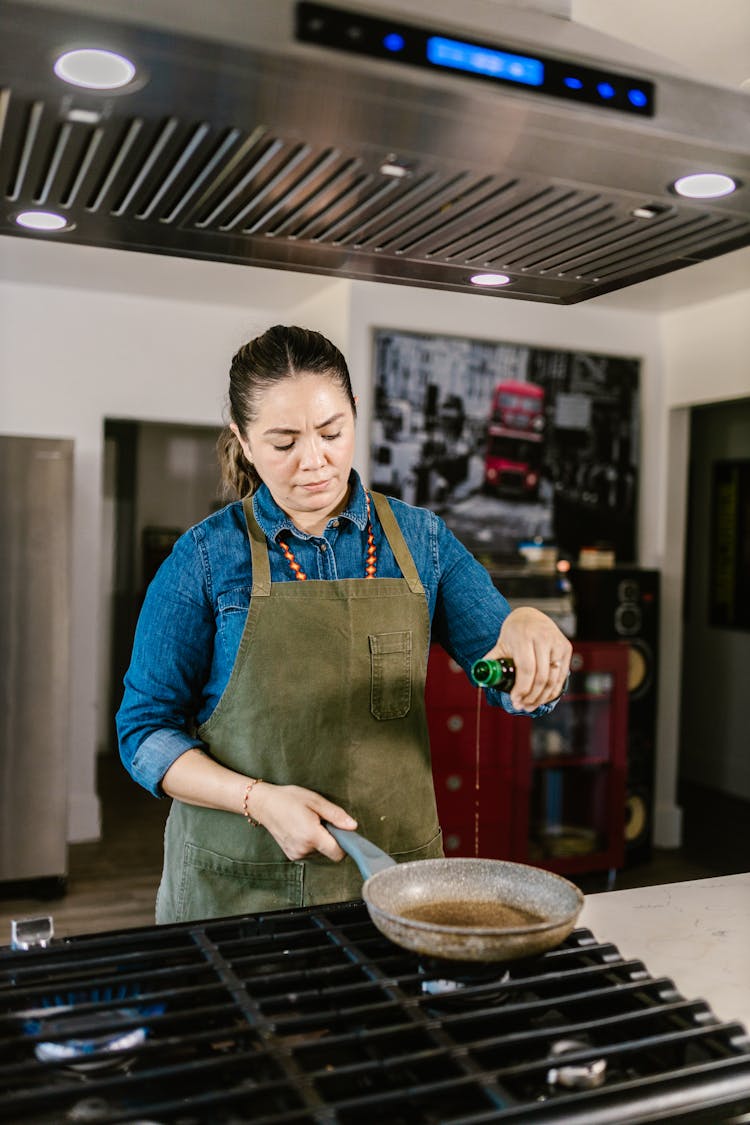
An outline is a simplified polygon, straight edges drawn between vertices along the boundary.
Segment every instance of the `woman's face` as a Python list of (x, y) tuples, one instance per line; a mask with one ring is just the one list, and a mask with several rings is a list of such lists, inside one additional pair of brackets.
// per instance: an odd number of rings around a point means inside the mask
[(244, 435), (232, 424), (246, 457), (253, 462), (257, 473), (270, 490), (276, 502), (303, 531), (320, 534), (328, 519), (346, 507), (349, 476), (353, 460), (355, 431), (353, 410), (346, 394), (333, 379), (321, 375), (303, 374), (283, 380), (266, 390), (260, 400), (257, 416)]

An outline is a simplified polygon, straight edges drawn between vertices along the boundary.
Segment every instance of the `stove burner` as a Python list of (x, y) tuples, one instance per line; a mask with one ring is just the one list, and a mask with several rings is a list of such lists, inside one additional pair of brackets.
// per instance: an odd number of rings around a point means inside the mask
[[(547, 1071), (547, 1083), (551, 1086), (560, 1086), (570, 1089), (596, 1089), (605, 1082), (607, 1065), (606, 1060), (601, 1058), (583, 1062), (566, 1064), (551, 1068)], [(582, 1040), (564, 1039), (553, 1043), (549, 1054), (556, 1059), (563, 1059), (567, 1056), (590, 1050), (592, 1045)]]
[(508, 993), (504, 987), (510, 979), (511, 973), (503, 964), (451, 961), (435, 958), (420, 958), (417, 972), (422, 979), (421, 990), (423, 994), (445, 1000), (458, 1001), (461, 1006), (478, 1005), (496, 1006), (507, 1000)]
[(24, 1033), (29, 1036), (49, 1036), (34, 1045), (34, 1054), (42, 1062), (62, 1062), (82, 1073), (95, 1070), (122, 1069), (132, 1060), (122, 1052), (131, 1052), (144, 1043), (150, 1033), (148, 1026), (117, 1027), (124, 1022), (138, 1021), (165, 1012), (165, 1003), (128, 1008), (110, 1009), (78, 1015), (74, 1006), (57, 1007), (55, 1016), (46, 1016), (44, 1008), (36, 1011), (42, 1018), (25, 1018), (23, 1025)]

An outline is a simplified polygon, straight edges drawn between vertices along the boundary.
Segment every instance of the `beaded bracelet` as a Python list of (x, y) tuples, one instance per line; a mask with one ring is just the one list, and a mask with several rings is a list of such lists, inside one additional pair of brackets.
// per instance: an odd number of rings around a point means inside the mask
[(259, 822), (251, 816), (248, 810), (247, 804), (249, 796), (254, 786), (261, 782), (263, 778), (256, 778), (250, 780), (246, 788), (243, 800), (243, 812), (249, 826), (259, 826)]

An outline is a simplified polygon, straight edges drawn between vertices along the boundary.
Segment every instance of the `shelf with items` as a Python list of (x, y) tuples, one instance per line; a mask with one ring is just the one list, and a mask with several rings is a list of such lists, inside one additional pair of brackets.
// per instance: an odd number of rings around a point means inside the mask
[(627, 767), (628, 667), (627, 646), (620, 642), (574, 642), (569, 690), (551, 714), (522, 722), (528, 735), (519, 738), (518, 754), (526, 759), (526, 769), (520, 769), (525, 791), (519, 795), (517, 814), (525, 823), (517, 829), (515, 839), (525, 841), (525, 850), (513, 857), (569, 875), (606, 869), (612, 872), (624, 864), (624, 829)]
[(436, 795), (447, 854), (512, 859), (570, 874), (622, 867), (624, 847), (625, 790), (627, 766), (627, 646), (619, 642), (575, 642), (568, 692), (549, 715), (534, 719), (509, 715), (500, 708), (489, 707), (482, 691), (472, 686), (463, 670), (436, 645), (431, 649), (426, 696)]
[(427, 718), (431, 744), (433, 777), (445, 853), (450, 856), (479, 856), (487, 858), (509, 858), (512, 848), (512, 800), (516, 787), (512, 776), (513, 760), (503, 723), (504, 713), (488, 706), (484, 691), (473, 686), (464, 672), (439, 646), (433, 645), (430, 655), (426, 690)]

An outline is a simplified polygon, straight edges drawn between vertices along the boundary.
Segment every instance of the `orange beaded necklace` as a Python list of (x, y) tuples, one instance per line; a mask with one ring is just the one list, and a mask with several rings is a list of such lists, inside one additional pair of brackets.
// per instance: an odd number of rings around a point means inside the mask
[[(376, 577), (377, 559), (371, 520), (370, 501), (369, 493), (365, 492), (368, 522), (367, 529), (367, 551), (365, 569), (365, 578), (369, 579)], [(300, 581), (306, 581), (307, 577), (296, 560), (288, 544), (284, 540), (279, 540), (279, 545), (296, 579)]]

